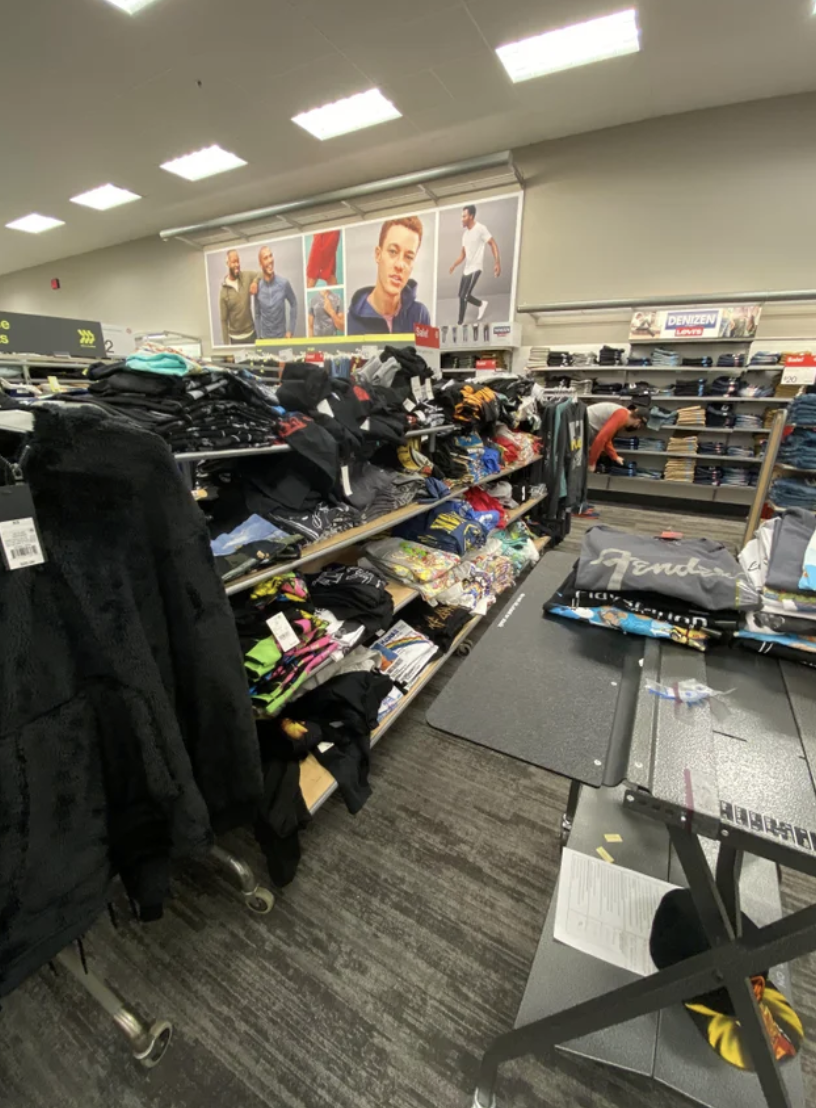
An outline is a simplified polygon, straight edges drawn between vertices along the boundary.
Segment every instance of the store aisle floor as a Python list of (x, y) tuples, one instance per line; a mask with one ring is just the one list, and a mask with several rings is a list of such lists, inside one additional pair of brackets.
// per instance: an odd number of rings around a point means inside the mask
[[(373, 754), (374, 795), (365, 810), (352, 819), (336, 797), (320, 812), (304, 840), (304, 858), (298, 877), (268, 917), (253, 917), (231, 893), (228, 881), (208, 863), (189, 868), (176, 880), (177, 894), (161, 922), (142, 928), (128, 921), (122, 904), (120, 931), (101, 920), (87, 939), (90, 964), (142, 1007), (176, 1021), (177, 1037), (164, 1063), (148, 1074), (132, 1063), (112, 1027), (71, 980), (43, 971), (5, 1001), (0, 1019), (0, 1104), (23, 1108), (92, 1108), (114, 1104), (126, 1108), (467, 1108), (481, 1052), (494, 1035), (512, 1026), (560, 864), (557, 831), (568, 788), (563, 780), (479, 747), (434, 733), (424, 722), (426, 709), (452, 670), (448, 668), (429, 686)], [(650, 1083), (594, 1064), (565, 1059), (550, 1066), (528, 1059), (505, 1069), (499, 1091), (504, 1108), (682, 1108), (688, 1101)], [(600, 522), (651, 533), (668, 526), (738, 544), (744, 526), (737, 521), (602, 506)], [(795, 965), (796, 1004), (811, 1035), (816, 1034), (816, 957)], [(816, 882), (785, 875), (784, 896), (789, 910), (814, 900)], [(816, 1099), (816, 1051), (805, 1045), (806, 1088)], [(260, 857), (248, 837), (236, 836), (230, 843), (261, 869)], [(564, 549), (577, 549), (582, 531), (596, 521), (578, 521)]]

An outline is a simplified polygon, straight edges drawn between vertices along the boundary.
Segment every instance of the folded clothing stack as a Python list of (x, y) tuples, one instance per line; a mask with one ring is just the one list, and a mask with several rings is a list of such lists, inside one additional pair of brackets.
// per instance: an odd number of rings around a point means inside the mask
[(681, 365), (689, 367), (694, 367), (709, 368), (713, 366), (713, 358), (709, 356), (701, 356), (697, 357), (683, 356)]
[(736, 377), (721, 376), (714, 379), (710, 384), (710, 391), (711, 395), (720, 396), (735, 396), (739, 394), (740, 389), (744, 384), (744, 379)]
[(800, 507), (812, 511), (816, 510), (816, 479), (798, 479), (785, 477), (776, 479), (771, 486), (769, 494), (771, 501), (779, 507), (788, 508)]
[(793, 400), (788, 412), (788, 422), (796, 426), (816, 427), (816, 393), (804, 393)]
[(816, 471), (816, 429), (811, 429), (806, 426), (797, 426), (784, 437), (778, 453), (778, 460), (783, 463), (800, 469)]
[(678, 353), (670, 349), (660, 347), (656, 347), (652, 354), (652, 363), (654, 366), (673, 367), (677, 367), (682, 363)]
[(637, 450), (639, 447), (639, 437), (622, 437), (613, 439), (613, 447), (618, 451), (628, 451)]
[(597, 472), (615, 477), (625, 477), (632, 478), (638, 476), (638, 467), (636, 461), (630, 461), (621, 463), (617, 463), (603, 459), (597, 463)]
[(705, 425), (706, 415), (706, 409), (699, 405), (680, 408), (677, 413), (677, 422), (678, 426), (682, 425), (701, 426)]
[(683, 380), (678, 380), (674, 386), (674, 396), (702, 396), (706, 395), (706, 380), (702, 378), (697, 379)]
[[(755, 457), (755, 453), (750, 447), (741, 445), (736, 443), (730, 443), (724, 450), (719, 452), (723, 452), (730, 457)], [(711, 444), (721, 447), (725, 444)], [(708, 443), (706, 448), (708, 452)]]
[(740, 561), (761, 595), (761, 609), (747, 617), (737, 636), (740, 644), (753, 651), (816, 667), (816, 514), (802, 508), (791, 508), (782, 515), (764, 522), (740, 554)]
[(626, 364), (626, 352), (624, 348), (617, 348), (605, 345), (600, 348), (598, 359), (598, 364), (602, 366), (622, 366)]
[(327, 609), (337, 620), (354, 622), (363, 626), (366, 635), (378, 634), (391, 623), (394, 613), (393, 600), (386, 587), (387, 581), (384, 575), (374, 568), (361, 565), (347, 565), (335, 563), (306, 578), (308, 588), (313, 602), (320, 609)]
[(437, 646), (442, 654), (447, 654), (451, 649), (454, 642), (473, 617), (466, 609), (443, 605), (431, 606), (419, 599), (410, 605), (405, 614), (407, 623)]
[(266, 564), (272, 565), (282, 558), (298, 559), (303, 541), (302, 537), (285, 532), (271, 523), (257, 515), (252, 515), (230, 532), (221, 534), (210, 542), (217, 569), (222, 580), (227, 583)]
[(636, 535), (597, 525), (584, 535), (580, 556), (567, 579), (544, 606), (545, 613), (587, 622), (596, 626), (671, 641), (704, 651), (715, 640), (736, 631), (739, 610), (751, 610), (759, 606), (757, 591), (749, 577), (723, 545), (707, 539), (667, 540)]
[(742, 487), (755, 487), (758, 477), (757, 471), (748, 469), (741, 466), (724, 466), (723, 471), (722, 484), (726, 485)]
[(453, 500), (433, 507), (426, 513), (407, 520), (394, 529), (394, 535), (433, 549), (446, 551), (460, 556), (477, 547), (483, 546), (490, 531), (499, 526), (504, 514), (500, 506), (494, 511), (477, 510), (464, 500)]
[(780, 364), (780, 354), (775, 352), (758, 351), (751, 356), (749, 366), (774, 366)]
[[(490, 485), (491, 493), (479, 487), (469, 489), (465, 491), (464, 498), (473, 510), (477, 513), (490, 513), (498, 518), (494, 528), (504, 528), (507, 523), (507, 513), (503, 504), (491, 494), (495, 490), (495, 486)], [(505, 482), (495, 484), (505, 484), (510, 489), (509, 483)]]
[(698, 464), (695, 468), (693, 482), (696, 484), (718, 486), (722, 484), (723, 478), (723, 471), (722, 467), (704, 465)]
[(405, 690), (416, 681), (422, 671), (439, 651), (439, 646), (401, 619), (372, 644), (372, 649), (382, 655), (381, 672)]
[(645, 467), (642, 465), (638, 465), (636, 474), (639, 478), (653, 480), (660, 480), (664, 479), (664, 474), (662, 470)]
[(739, 396), (745, 398), (763, 399), (774, 395), (775, 384), (770, 382), (764, 385), (755, 383), (750, 384), (740, 379)]
[(704, 441), (699, 444), (699, 453), (706, 455), (726, 456), (727, 448), (725, 442), (715, 442)]
[(550, 348), (541, 346), (532, 346), (526, 364), (526, 369), (539, 369), (548, 365), (548, 361)]
[(501, 553), (510, 559), (516, 574), (520, 574), (526, 568), (536, 564), (539, 560), (540, 556), (533, 541), (533, 535), (526, 523), (523, 519), (519, 519), (505, 529), (494, 533), (491, 538), (495, 537), (501, 545)]
[(670, 454), (676, 454), (693, 455), (698, 452), (698, 438), (696, 435), (682, 434), (673, 434), (668, 442), (667, 451)]
[(763, 426), (763, 420), (759, 415), (751, 413), (742, 412), (738, 412), (735, 421), (734, 428), (744, 430), (762, 430)]
[(716, 364), (718, 368), (742, 368), (745, 364), (745, 354), (721, 354), (718, 358)]
[(685, 482), (693, 483), (695, 466), (693, 459), (684, 459), (678, 458), (668, 460), (663, 472), (663, 477), (665, 480)]
[(468, 574), (469, 568), (457, 555), (428, 547), (415, 542), (394, 537), (375, 541), (365, 548), (366, 557), (388, 576), (416, 588), (426, 600), (431, 600)]
[(572, 352), (572, 367), (587, 367), (596, 365), (598, 361), (598, 356), (593, 352)]
[(705, 425), (710, 427), (729, 428), (733, 427), (736, 419), (736, 413), (733, 405), (725, 403), (720, 404), (708, 404), (705, 417)]
[(573, 366), (573, 357), (571, 353), (567, 351), (560, 351), (550, 349), (547, 356), (547, 364), (549, 367), (558, 366)]
[(627, 365), (634, 367), (644, 367), (653, 365), (650, 357), (637, 357), (630, 354), (627, 359)]
[(665, 452), (667, 444), (665, 440), (655, 437), (639, 436), (639, 449), (645, 451), (652, 451)]
[(647, 422), (647, 427), (651, 430), (660, 430), (667, 426), (671, 426), (677, 423), (677, 411), (661, 408), (658, 406), (651, 406)]

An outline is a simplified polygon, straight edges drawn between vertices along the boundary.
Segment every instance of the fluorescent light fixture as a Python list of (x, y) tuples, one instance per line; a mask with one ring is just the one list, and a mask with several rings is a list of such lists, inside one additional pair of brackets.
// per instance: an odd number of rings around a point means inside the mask
[(6, 228), (22, 231), (33, 234), (38, 234), (60, 226), (64, 225), (64, 221), (34, 213), (32, 213), (21, 218), (6, 224)]
[(366, 91), (299, 114), (291, 120), (320, 140), (325, 140), (402, 117), (400, 111), (377, 88)]
[(139, 195), (109, 183), (71, 198), (71, 202), (102, 211), (124, 204), (141, 199)]
[(131, 15), (136, 14), (144, 8), (155, 2), (155, 0), (108, 0), (109, 3)]
[(512, 80), (519, 82), (610, 58), (638, 52), (640, 47), (636, 8), (620, 12), (531, 37), (497, 48), (496, 52)]
[(224, 150), (217, 145), (213, 145), (162, 164), (161, 168), (191, 181), (196, 181), (246, 165), (246, 161), (229, 152)]

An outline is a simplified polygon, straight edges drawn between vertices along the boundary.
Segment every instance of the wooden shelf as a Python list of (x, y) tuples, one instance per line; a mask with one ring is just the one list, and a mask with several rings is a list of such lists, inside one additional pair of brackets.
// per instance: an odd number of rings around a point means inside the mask
[(507, 526), (509, 526), (527, 513), (535, 506), (545, 499), (546, 494), (542, 494), (529, 499), (516, 508), (508, 511), (507, 518)]
[[(372, 747), (376, 744), (433, 677), (454, 654), (482, 617), (477, 615), (470, 620), (455, 639), (448, 653), (428, 664), (417, 679), (404, 694), (402, 698), (373, 732), (371, 736)], [(301, 763), (300, 782), (304, 800), (313, 815), (337, 788), (337, 782), (330, 773), (321, 766), (314, 756), (310, 755)]]

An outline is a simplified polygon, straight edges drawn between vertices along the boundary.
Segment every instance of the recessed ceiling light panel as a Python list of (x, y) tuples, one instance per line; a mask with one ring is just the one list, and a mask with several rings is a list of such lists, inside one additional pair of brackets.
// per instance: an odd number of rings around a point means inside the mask
[(71, 202), (102, 211), (124, 204), (141, 199), (139, 195), (109, 183), (98, 187), (71, 198)]
[(108, 0), (109, 3), (131, 15), (136, 14), (144, 8), (157, 1), (155, 0)]
[(636, 9), (628, 9), (617, 13), (528, 38), (497, 48), (497, 54), (512, 80), (519, 82), (607, 59), (640, 51), (639, 32)]
[(32, 213), (21, 218), (6, 224), (6, 228), (22, 231), (33, 234), (38, 234), (60, 226), (64, 225), (64, 221), (34, 213)]
[(396, 119), (401, 117), (401, 112), (377, 88), (348, 97), (299, 114), (291, 120), (320, 140), (324, 140)]
[(246, 165), (246, 161), (229, 152), (224, 150), (217, 145), (213, 145), (162, 164), (161, 168), (191, 181), (196, 181)]

